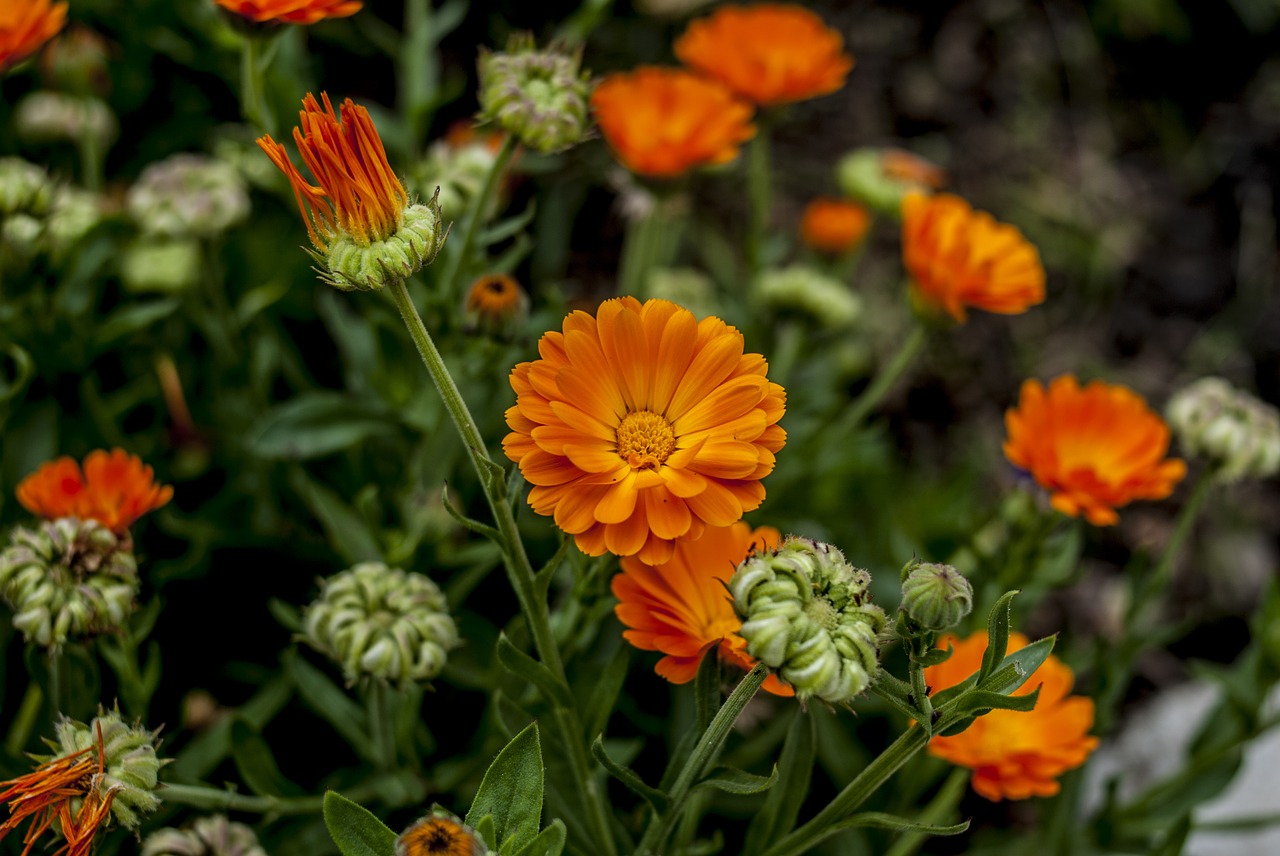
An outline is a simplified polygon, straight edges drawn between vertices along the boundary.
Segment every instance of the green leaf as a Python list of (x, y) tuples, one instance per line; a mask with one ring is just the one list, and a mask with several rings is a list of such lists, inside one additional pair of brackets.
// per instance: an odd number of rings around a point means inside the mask
[(523, 846), (538, 835), (543, 801), (543, 766), (537, 724), (533, 723), (520, 732), (496, 757), (486, 772), (473, 802), (466, 816), (466, 823), (474, 826), (473, 821), (487, 814), (493, 815), (496, 843), (503, 844), (511, 837), (517, 846)]
[(718, 766), (701, 782), (693, 789), (716, 789), (731, 793), (745, 795), (760, 793), (772, 787), (778, 779), (778, 770), (776, 764), (768, 777), (761, 776), (728, 766)]
[[(982, 689), (1009, 695), (1025, 684), (1048, 657), (1056, 643), (1056, 634), (1034, 642), (1006, 656), (997, 669), (981, 683)], [(961, 683), (933, 694), (932, 699), (935, 709), (942, 708), (979, 684), (977, 672)]]
[[(0, 404), (4, 404), (18, 396), (26, 387), (34, 373), (35, 367), (35, 362), (27, 351), (15, 344), (11, 344), (3, 348), (3, 353), (8, 355), (14, 366), (12, 373), (5, 371), (0, 371)], [(5, 365), (0, 361), (0, 370)]]
[(498, 661), (512, 674), (529, 681), (539, 688), (550, 702), (562, 708), (569, 709), (573, 707), (572, 697), (567, 687), (552, 673), (548, 667), (516, 648), (503, 631), (499, 636), (496, 648)]
[(591, 693), (582, 712), (584, 728), (587, 734), (598, 734), (604, 731), (627, 676), (632, 646), (618, 641), (619, 637), (614, 636), (615, 651), (603, 671), (596, 679)]
[(752, 819), (748, 828), (743, 856), (753, 856), (764, 851), (792, 829), (808, 791), (814, 768), (816, 723), (813, 717), (797, 709), (789, 729), (778, 763), (778, 784), (770, 790), (761, 809)]
[(629, 768), (617, 762), (609, 755), (604, 746), (602, 735), (597, 735), (591, 746), (593, 756), (599, 761), (606, 771), (634, 793), (646, 800), (658, 815), (665, 814), (670, 805), (670, 798), (666, 793), (645, 783), (641, 777)]
[(266, 459), (299, 461), (331, 454), (392, 430), (396, 423), (380, 404), (339, 393), (324, 391), (311, 391), (302, 394), (268, 411), (256, 420), (247, 433), (247, 446), (252, 455)]
[(359, 755), (367, 760), (376, 760), (376, 751), (369, 736), (369, 725), (365, 709), (354, 701), (319, 670), (309, 663), (295, 651), (290, 650), (281, 658), (284, 671), (292, 681), (299, 694), (308, 707), (328, 722)]
[(515, 856), (560, 856), (565, 846), (567, 838), (567, 832), (565, 824), (559, 819), (555, 819), (531, 841), (515, 853)]
[(325, 823), (330, 835), (343, 856), (394, 856), (396, 834), (369, 811), (333, 791), (327, 791), (324, 797), (323, 810)]
[(238, 773), (248, 788), (255, 794), (271, 796), (298, 796), (304, 793), (300, 787), (285, 778), (279, 770), (269, 745), (256, 728), (246, 720), (237, 716), (232, 719), (230, 736), (232, 747), (232, 757)]
[(899, 832), (923, 833), (938, 836), (956, 835), (967, 831), (970, 825), (969, 821), (951, 825), (935, 825), (917, 822), (890, 814), (878, 812), (866, 812), (857, 814), (836, 823), (830, 829), (834, 831), (860, 827), (884, 829)]
[(1010, 629), (1012, 600), (1018, 593), (1017, 589), (1005, 593), (995, 604), (989, 614), (988, 625), (988, 641), (978, 678), (979, 683), (989, 676), (1003, 660), (1007, 652)]
[(299, 467), (290, 471), (289, 482), (294, 491), (300, 496), (319, 521), (334, 549), (347, 561), (353, 564), (364, 561), (375, 561), (381, 559), (381, 550), (377, 541), (365, 523), (334, 491), (312, 480)]
[(497, 849), (495, 823), (492, 814), (485, 814), (474, 826), (476, 833), (486, 844), (491, 849)]
[(231, 726), (237, 719), (259, 729), (265, 726), (291, 700), (293, 692), (289, 681), (278, 675), (265, 685), (247, 702), (237, 709), (235, 717), (222, 720), (189, 741), (177, 755), (173, 764), (166, 768), (169, 779), (185, 783), (196, 782), (210, 775), (232, 750)]
[(96, 328), (93, 341), (96, 348), (103, 349), (131, 335), (172, 314), (179, 307), (180, 302), (174, 298), (127, 305), (113, 312)]
[(497, 543), (500, 547), (504, 544), (504, 540), (500, 532), (495, 528), (466, 516), (461, 509), (456, 507), (445, 483), (441, 489), (441, 498), (443, 506), (451, 517), (466, 529), (481, 535)]

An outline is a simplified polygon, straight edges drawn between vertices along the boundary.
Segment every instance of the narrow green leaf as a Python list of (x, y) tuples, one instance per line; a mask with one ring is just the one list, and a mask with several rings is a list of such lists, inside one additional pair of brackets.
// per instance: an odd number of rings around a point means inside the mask
[(463, 527), (493, 541), (501, 546), (503, 542), (503, 538), (497, 529), (466, 516), (454, 503), (449, 493), (447, 483), (441, 487), (441, 500), (448, 514)]
[(170, 315), (180, 306), (180, 301), (173, 299), (164, 299), (127, 305), (113, 312), (94, 329), (94, 344), (96, 348), (104, 349)]
[(1010, 629), (1012, 600), (1018, 593), (1017, 589), (1003, 594), (990, 611), (988, 622), (988, 642), (977, 681), (980, 683), (994, 671), (998, 664), (1002, 663), (1007, 652)]
[(515, 853), (515, 856), (560, 856), (565, 846), (567, 838), (567, 831), (564, 822), (556, 818), (531, 841)]
[(778, 779), (778, 770), (776, 764), (768, 777), (761, 776), (728, 766), (718, 766), (701, 782), (693, 789), (716, 789), (731, 793), (744, 795), (760, 793), (772, 787)]
[(314, 712), (326, 720), (362, 758), (372, 761), (376, 760), (376, 751), (370, 738), (369, 725), (365, 708), (354, 701), (326, 676), (291, 649), (282, 658), (283, 671), (289, 676), (302, 699)]
[(615, 651), (601, 674), (597, 677), (594, 686), (582, 712), (583, 722), (586, 734), (599, 734), (605, 730), (611, 713), (627, 677), (632, 648), (630, 644), (618, 641), (619, 637), (615, 636)]
[(771, 788), (760, 811), (752, 818), (747, 832), (744, 856), (754, 856), (765, 851), (793, 828), (807, 793), (814, 770), (816, 720), (811, 716), (797, 709), (789, 729), (777, 766), (779, 780), (777, 786)]
[(343, 856), (394, 856), (396, 834), (369, 811), (332, 790), (324, 795), (323, 812), (326, 827)]
[(537, 726), (534, 722), (520, 732), (496, 757), (484, 775), (479, 789), (466, 817), (466, 822), (474, 826), (473, 820), (491, 813), (494, 822), (495, 842), (505, 842), (512, 837), (518, 847), (536, 838), (539, 831), (543, 797), (543, 763)]
[(300, 466), (291, 470), (288, 479), (291, 487), (302, 499), (320, 523), (334, 549), (348, 562), (375, 561), (381, 559), (381, 550), (377, 540), (362, 519), (332, 490), (310, 479)]
[(355, 445), (377, 435), (388, 433), (397, 423), (379, 402), (327, 391), (310, 391), (302, 394), (266, 412), (247, 430), (247, 446), (251, 453), (261, 458), (298, 461), (324, 456)]
[[(35, 362), (27, 351), (15, 344), (11, 344), (3, 348), (3, 353), (8, 355), (14, 366), (11, 374), (5, 371), (0, 371), (0, 404), (4, 404), (19, 395), (29, 382), (35, 371)], [(0, 361), (0, 369), (4, 369), (4, 363)]]
[(591, 746), (593, 756), (599, 761), (606, 771), (634, 793), (646, 800), (658, 815), (664, 814), (670, 806), (670, 798), (664, 791), (650, 786), (635, 772), (611, 758), (604, 747), (602, 735), (597, 735)]
[(189, 741), (177, 755), (173, 764), (165, 769), (170, 780), (186, 783), (198, 782), (213, 772), (232, 751), (231, 727), (234, 720), (239, 719), (259, 729), (265, 726), (292, 699), (293, 687), (284, 677), (276, 677), (265, 685), (247, 702), (237, 710), (235, 717), (222, 720)]
[(841, 830), (860, 827), (878, 828), (899, 832), (908, 832), (923, 833), (938, 836), (947, 836), (960, 834), (968, 830), (971, 822), (967, 821), (952, 825), (935, 825), (917, 822), (890, 814), (878, 812), (866, 812), (856, 814), (833, 825), (831, 830)]
[(491, 849), (497, 849), (495, 822), (491, 814), (485, 814), (474, 826), (476, 833), (486, 844)]
[[(973, 690), (960, 697), (953, 708), (947, 711), (947, 720), (970, 715), (982, 715), (987, 712), (998, 709), (1025, 712), (1033, 710), (1038, 700), (1039, 688), (1030, 694), (1013, 696), (1000, 693), (978, 690)], [(948, 729), (948, 734), (955, 733)]]
[(695, 687), (697, 732), (701, 733), (707, 729), (720, 706), (721, 698), (721, 672), (718, 646), (712, 646), (705, 651), (696, 674)]
[(258, 795), (275, 796), (301, 796), (304, 792), (300, 787), (286, 779), (279, 770), (269, 745), (256, 728), (239, 716), (232, 719), (230, 735), (233, 760), (238, 773), (250, 791)]
[(539, 688), (550, 702), (562, 708), (571, 709), (573, 705), (572, 697), (567, 687), (552, 673), (548, 667), (516, 648), (505, 633), (500, 633), (496, 648), (497, 658), (502, 665), (514, 675), (529, 681)]
[(923, 667), (930, 667), (938, 665), (947, 661), (952, 655), (954, 649), (953, 644), (949, 643), (946, 649), (935, 648), (931, 649), (918, 659), (920, 663)]

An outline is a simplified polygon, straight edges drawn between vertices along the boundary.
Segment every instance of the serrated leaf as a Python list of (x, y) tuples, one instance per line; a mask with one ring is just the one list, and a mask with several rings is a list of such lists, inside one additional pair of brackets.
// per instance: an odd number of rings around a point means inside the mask
[(646, 800), (658, 815), (664, 814), (670, 806), (670, 798), (665, 792), (644, 782), (642, 778), (628, 767), (615, 761), (608, 753), (604, 746), (602, 735), (597, 735), (591, 746), (592, 754), (608, 773), (634, 793)]
[(522, 846), (536, 837), (539, 831), (543, 797), (543, 763), (537, 726), (534, 722), (520, 732), (495, 758), (483, 777), (480, 787), (466, 817), (466, 822), (474, 826), (473, 820), (490, 813), (493, 817), (495, 841), (504, 843), (513, 838), (517, 846)]
[(778, 778), (778, 768), (775, 764), (769, 776), (761, 776), (738, 769), (726, 766), (717, 767), (701, 782), (694, 789), (716, 789), (735, 794), (746, 795), (760, 793), (774, 786)]
[(396, 834), (369, 811), (334, 791), (327, 791), (324, 797), (323, 812), (326, 828), (343, 856), (394, 856)]

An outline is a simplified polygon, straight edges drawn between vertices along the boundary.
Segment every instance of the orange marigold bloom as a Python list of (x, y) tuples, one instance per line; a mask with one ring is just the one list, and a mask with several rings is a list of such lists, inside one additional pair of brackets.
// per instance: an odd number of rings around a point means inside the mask
[(807, 99), (835, 92), (842, 87), (855, 60), (843, 50), (843, 39), (839, 33), (827, 27), (819, 16), (799, 5), (781, 4), (760, 4), (751, 6), (724, 6), (709, 16), (692, 22), (675, 44), (675, 53), (683, 63), (707, 77), (721, 81), (737, 94), (759, 105), (767, 106)]
[(785, 410), (785, 390), (767, 379), (764, 356), (744, 353), (743, 334), (714, 316), (698, 322), (691, 312), (667, 301), (625, 297), (604, 301), (595, 317), (577, 310), (565, 319), (562, 332), (547, 332), (538, 343), (541, 359), (516, 365), (510, 377), (518, 402), (505, 413), (510, 429), (503, 448), (533, 486), (528, 501), (536, 512), (551, 516), (589, 556), (610, 552), (656, 565), (671, 560), (676, 540), (697, 540), (707, 527), (729, 526), (760, 505), (766, 493), (759, 480), (771, 472), (786, 435), (778, 423)]
[(1015, 465), (1029, 472), (1041, 486), (1051, 491), (1052, 506), (1067, 515), (1083, 515), (1094, 525), (1112, 525), (1119, 519), (1115, 509), (1137, 499), (1163, 499), (1186, 474), (1185, 461), (1165, 458), (1171, 431), (1161, 417), (1150, 409), (1140, 396), (1127, 387), (1094, 381), (1081, 388), (1074, 376), (1064, 375), (1051, 382), (1047, 390), (1036, 379), (1023, 382), (1018, 406), (1005, 412), (1008, 438), (1004, 445), (1005, 456)]
[(290, 181), (313, 244), (325, 252), (333, 239), (345, 235), (363, 245), (387, 239), (400, 228), (409, 201), (407, 192), (390, 167), (381, 139), (366, 109), (347, 98), (341, 106), (341, 118), (336, 114), (326, 93), (322, 92), (323, 107), (310, 92), (304, 99), (299, 124), (292, 135), (305, 164), (319, 184), (311, 185), (291, 162), (285, 147), (266, 134), (256, 142)]
[(903, 199), (903, 262), (913, 281), (917, 297), (928, 306), (949, 313), (957, 322), (965, 320), (965, 306), (1003, 314), (1018, 314), (1045, 299), (1045, 274), (1037, 251), (1014, 226), (997, 222), (989, 213), (974, 210), (966, 201), (950, 194), (925, 195), (914, 191)]
[(362, 8), (362, 0), (214, 0), (220, 7), (256, 23), (313, 24), (325, 19), (346, 17), (354, 14)]
[(740, 145), (756, 134), (751, 121), (752, 109), (720, 84), (682, 70), (644, 66), (632, 72), (607, 76), (595, 89), (590, 100), (602, 134), (624, 166), (638, 174), (659, 178), (673, 178), (697, 167), (725, 163), (737, 156)]
[[(739, 563), (756, 549), (776, 549), (781, 534), (770, 526), (754, 530), (742, 520), (728, 527), (708, 528), (700, 540), (677, 542), (671, 560), (651, 567), (633, 556), (621, 559), (621, 572), (613, 577), (611, 588), (619, 603), (614, 609), (620, 621), (629, 628), (622, 635), (637, 648), (666, 654), (654, 667), (657, 674), (678, 685), (692, 681), (707, 650), (717, 645), (720, 659), (749, 671), (757, 661), (745, 652), (746, 640), (737, 634), (741, 626), (726, 588)], [(776, 695), (794, 696), (794, 690), (771, 673), (763, 687)]]
[[(1086, 696), (1068, 696), (1075, 680), (1071, 669), (1051, 654), (1014, 694), (1027, 695), (1040, 688), (1039, 698), (1033, 711), (996, 710), (976, 719), (965, 731), (953, 736), (935, 736), (928, 745), (929, 753), (956, 765), (973, 769), (972, 786), (978, 794), (993, 801), (1055, 795), (1060, 789), (1056, 777), (1084, 763), (1099, 741), (1087, 733), (1093, 724), (1094, 702)], [(961, 683), (980, 668), (988, 640), (984, 630), (962, 640), (947, 633), (938, 640), (938, 648), (955, 647), (949, 660), (924, 670), (925, 681), (935, 692)], [(1029, 641), (1021, 633), (1010, 633), (1009, 653), (1025, 647)]]
[(526, 299), (524, 293), (514, 278), (505, 274), (493, 274), (479, 277), (469, 289), (466, 300), (466, 311), (486, 318), (503, 319), (518, 311)]
[(140, 517), (167, 504), (173, 496), (173, 488), (155, 483), (153, 469), (134, 456), (117, 447), (110, 452), (95, 450), (84, 459), (83, 469), (71, 458), (65, 456), (45, 464), (18, 484), (16, 492), (19, 502), (31, 513), (50, 520), (66, 517), (95, 520), (119, 534), (123, 533)]
[(10, 68), (35, 52), (61, 30), (65, 22), (68, 3), (45, 0), (5, 0), (0, 5), (0, 72)]
[[(92, 754), (93, 747), (42, 764), (30, 773), (0, 783), (0, 803), (7, 803), (10, 817), (0, 825), (0, 840), (26, 820), (31, 820), (22, 841), (24, 845), (22, 856), (28, 856), (41, 836), (58, 821), (64, 844), (54, 852), (52, 856), (89, 856), (97, 832), (108, 819), (115, 792), (108, 790), (104, 797), (95, 782), (103, 773), (103, 755), (99, 730), (99, 745), (96, 762)], [(72, 805), (77, 799), (81, 803), (76, 811), (72, 812)]]
[(819, 198), (810, 202), (803, 213), (800, 228), (800, 235), (805, 244), (817, 250), (834, 255), (842, 255), (855, 249), (864, 239), (871, 221), (870, 214), (865, 206), (852, 201), (826, 198)]

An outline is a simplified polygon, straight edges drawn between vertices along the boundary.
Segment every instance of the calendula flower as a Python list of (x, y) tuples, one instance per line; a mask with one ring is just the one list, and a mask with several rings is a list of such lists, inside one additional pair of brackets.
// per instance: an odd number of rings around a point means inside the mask
[(1023, 382), (1018, 405), (1005, 413), (1008, 436), (1003, 452), (1012, 464), (1027, 471), (1050, 494), (1053, 507), (1070, 516), (1084, 515), (1094, 525), (1112, 525), (1119, 519), (1115, 509), (1139, 499), (1163, 499), (1186, 474), (1185, 461), (1165, 458), (1171, 431), (1159, 415), (1149, 409), (1142, 397), (1127, 387), (1094, 381), (1081, 388), (1074, 376), (1064, 375), (1053, 380), (1047, 389), (1034, 379)]
[(813, 200), (805, 209), (800, 223), (800, 237), (806, 245), (821, 252), (833, 255), (843, 255), (857, 248), (865, 237), (870, 224), (870, 212), (862, 205), (851, 201), (823, 198)]
[[(952, 736), (934, 736), (928, 746), (928, 752), (958, 766), (973, 769), (972, 786), (978, 794), (993, 801), (1055, 795), (1059, 790), (1058, 776), (1081, 765), (1099, 742), (1088, 734), (1094, 719), (1094, 702), (1086, 696), (1069, 696), (1075, 678), (1071, 669), (1051, 654), (1014, 694), (1025, 695), (1041, 689), (1033, 711), (996, 710), (978, 718), (964, 731)], [(924, 670), (925, 683), (935, 692), (959, 684), (979, 670), (988, 641), (985, 630), (962, 640), (948, 634), (939, 639), (938, 648), (955, 647), (950, 659)], [(1025, 635), (1011, 632), (1007, 651), (1015, 652), (1029, 644)]]
[(296, 24), (309, 25), (326, 19), (346, 17), (359, 12), (363, 5), (362, 0), (215, 0), (218, 6), (249, 21), (256, 23)]
[(713, 316), (698, 322), (690, 312), (668, 301), (624, 297), (603, 302), (595, 317), (580, 311), (567, 316), (562, 331), (547, 332), (538, 344), (541, 359), (516, 365), (510, 377), (518, 402), (505, 413), (512, 432), (504, 440), (504, 451), (533, 486), (528, 501), (537, 513), (552, 516), (586, 554), (636, 555), (651, 566), (670, 561), (677, 540), (697, 540), (707, 527), (727, 527), (760, 505), (765, 493), (760, 480), (774, 469), (774, 455), (785, 443), (785, 432), (777, 423), (786, 408), (784, 389), (766, 378), (767, 364), (760, 354), (744, 354), (743, 334)]
[(155, 483), (153, 469), (134, 456), (117, 447), (111, 451), (97, 450), (85, 457), (82, 466), (69, 457), (62, 457), (43, 466), (19, 483), (16, 492), (19, 502), (31, 513), (50, 520), (70, 517), (97, 521), (117, 534), (125, 533), (138, 518), (167, 504), (173, 496), (173, 488)]
[(323, 281), (343, 290), (377, 290), (395, 279), (404, 279), (434, 259), (444, 239), (438, 204), (409, 204), (409, 196), (388, 163), (383, 144), (366, 109), (347, 98), (338, 117), (326, 93), (322, 93), (323, 107), (310, 92), (304, 99), (298, 128), (292, 134), (303, 160), (318, 184), (309, 183), (292, 163), (284, 146), (266, 135), (256, 142), (290, 181), (310, 237), (318, 252), (312, 255), (324, 266)]
[(808, 99), (834, 92), (842, 87), (855, 60), (844, 51), (842, 35), (828, 27), (818, 15), (798, 5), (788, 4), (760, 4), (749, 6), (723, 6), (707, 17), (692, 22), (675, 44), (675, 53), (682, 62), (699, 73), (723, 83), (737, 94), (759, 105), (768, 106)]
[(836, 168), (837, 182), (844, 193), (867, 204), (881, 213), (896, 217), (901, 215), (902, 201), (907, 194), (913, 191), (929, 193), (940, 188), (946, 183), (946, 174), (941, 168), (922, 158), (904, 150), (891, 148), (860, 148), (849, 153), (840, 160)]
[(497, 53), (481, 50), (478, 66), (479, 119), (497, 124), (531, 149), (544, 153), (560, 151), (580, 142), (587, 134), (589, 123), (587, 104), (590, 87), (590, 73), (581, 71), (581, 50), (566, 51), (554, 47), (538, 51), (530, 34), (518, 34), (510, 39), (507, 49)]
[(624, 166), (638, 174), (655, 178), (674, 178), (698, 167), (727, 163), (737, 156), (740, 145), (756, 134), (751, 121), (752, 109), (722, 85), (681, 70), (645, 66), (632, 72), (609, 75), (596, 87), (590, 100), (603, 136)]
[(913, 191), (903, 199), (903, 259), (919, 301), (931, 309), (949, 314), (955, 321), (964, 322), (966, 306), (1003, 314), (1018, 314), (1045, 300), (1045, 273), (1037, 251), (1014, 226), (997, 222), (989, 213), (974, 210), (966, 201), (950, 194), (924, 195)]
[(504, 274), (493, 274), (480, 277), (471, 286), (466, 297), (465, 308), (468, 325), (492, 334), (509, 335), (528, 312), (529, 298), (514, 278)]
[[(754, 530), (741, 520), (731, 526), (710, 528), (696, 541), (677, 542), (671, 560), (651, 567), (633, 556), (621, 559), (621, 572), (613, 577), (611, 588), (620, 603), (614, 609), (620, 621), (629, 628), (622, 635), (640, 650), (660, 651), (665, 655), (654, 668), (657, 674), (678, 685), (693, 681), (706, 651), (716, 646), (720, 659), (748, 671), (757, 661), (745, 653), (746, 641), (738, 634), (741, 624), (725, 587), (739, 563), (755, 550), (776, 548), (780, 537), (778, 531), (768, 526)], [(794, 691), (771, 674), (763, 688), (778, 695), (792, 695)]]
[(431, 813), (412, 824), (396, 838), (394, 856), (486, 856), (491, 853), (480, 836), (456, 816), (436, 806)]
[(65, 22), (68, 3), (45, 0), (5, 0), (0, 6), (0, 72), (7, 70), (35, 52), (61, 30)]

